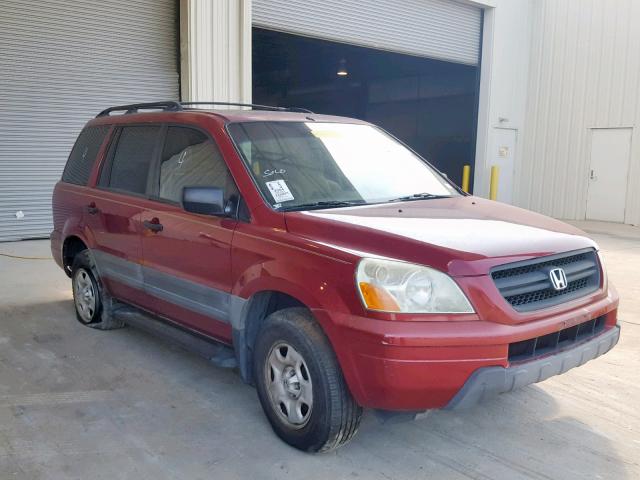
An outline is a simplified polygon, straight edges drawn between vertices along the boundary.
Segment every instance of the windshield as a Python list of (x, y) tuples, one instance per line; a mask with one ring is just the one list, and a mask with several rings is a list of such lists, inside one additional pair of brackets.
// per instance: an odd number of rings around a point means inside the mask
[(274, 208), (288, 210), (302, 210), (316, 206), (326, 208), (356, 204), (379, 203), (401, 199), (405, 197), (428, 198), (459, 195), (454, 187), (439, 175), (419, 157), (383, 131), (370, 125), (357, 124), (309, 122), (248, 122), (229, 124), (228, 130), (262, 193)]

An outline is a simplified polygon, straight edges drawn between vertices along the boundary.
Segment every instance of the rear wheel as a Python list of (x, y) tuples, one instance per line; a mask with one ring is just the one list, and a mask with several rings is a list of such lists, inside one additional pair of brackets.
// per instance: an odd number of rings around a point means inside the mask
[(347, 442), (355, 435), (360, 423), (362, 410), (353, 399), (347, 387), (335, 355), (327, 338), (308, 310), (301, 308), (290, 308), (273, 313), (266, 319), (256, 343), (254, 354), (254, 377), (260, 401), (275, 433), (288, 444), (302, 450), (313, 452), (325, 452), (336, 448)]
[(72, 288), (76, 317), (80, 323), (90, 327), (105, 330), (123, 327), (124, 323), (114, 318), (113, 313), (115, 302), (105, 291), (100, 280), (89, 250), (83, 250), (75, 256), (72, 267)]
[(77, 317), (80, 322), (84, 324), (89, 324), (99, 320), (99, 314), (101, 305), (96, 282), (91, 272), (84, 267), (80, 267), (75, 270), (72, 278), (74, 302), (76, 310)]

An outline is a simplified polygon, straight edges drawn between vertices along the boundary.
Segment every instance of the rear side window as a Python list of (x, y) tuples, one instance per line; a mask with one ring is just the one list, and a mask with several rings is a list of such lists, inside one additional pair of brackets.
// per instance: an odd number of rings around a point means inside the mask
[(96, 126), (83, 129), (76, 141), (69, 157), (62, 176), (62, 181), (69, 183), (83, 186), (87, 184), (95, 161), (99, 150), (109, 130), (110, 126)]
[(237, 194), (237, 189), (224, 160), (215, 143), (205, 134), (197, 130), (186, 127), (169, 127), (163, 149), (159, 172), (159, 198), (177, 203), (181, 202), (184, 187), (204, 186), (222, 188), (224, 191), (226, 200)]
[(119, 136), (111, 164), (111, 168), (106, 185), (113, 189), (138, 194), (145, 194), (149, 171), (160, 130), (160, 126), (133, 126), (123, 128)]

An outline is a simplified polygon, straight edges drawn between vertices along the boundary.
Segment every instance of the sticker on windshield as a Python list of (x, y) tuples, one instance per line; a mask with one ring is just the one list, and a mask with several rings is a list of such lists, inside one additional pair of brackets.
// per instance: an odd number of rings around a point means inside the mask
[(294, 200), (294, 197), (286, 184), (285, 180), (276, 180), (274, 181), (266, 182), (266, 185), (269, 189), (274, 199), (277, 203)]

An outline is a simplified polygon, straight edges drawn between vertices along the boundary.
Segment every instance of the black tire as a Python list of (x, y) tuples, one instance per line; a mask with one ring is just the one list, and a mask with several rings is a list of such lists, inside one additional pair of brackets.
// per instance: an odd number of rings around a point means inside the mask
[[(105, 290), (101, 282), (92, 256), (89, 250), (87, 249), (76, 254), (72, 266), (72, 276), (71, 274), (73, 296), (75, 311), (77, 320), (84, 325), (101, 330), (107, 330), (121, 328), (125, 325), (123, 322), (114, 318), (113, 312), (117, 303)], [(79, 301), (81, 293), (78, 288), (79, 282), (82, 282), (93, 295), (93, 308), (87, 309), (82, 308), (83, 302)]]
[[(259, 398), (264, 411), (275, 433), (286, 443), (300, 450), (311, 452), (328, 452), (348, 442), (357, 432), (362, 414), (362, 409), (351, 396), (336, 357), (326, 336), (309, 311), (303, 308), (288, 308), (274, 313), (266, 318), (256, 341), (253, 358), (253, 373)], [(312, 406), (307, 408), (307, 419), (299, 425), (294, 425), (286, 419), (287, 408), (282, 402), (279, 412), (269, 391), (269, 385), (274, 391), (282, 382), (283, 386), (279, 394), (292, 395), (285, 389), (290, 388), (281, 374), (275, 379), (270, 357), (276, 350), (287, 353), (288, 347), (292, 347), (292, 353), (299, 354), (303, 360), (303, 366), (299, 370), (305, 384), (312, 385)], [(302, 409), (297, 412), (304, 412), (304, 403)]]

